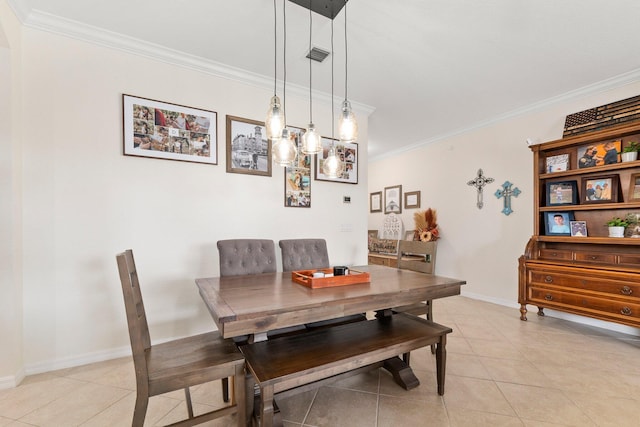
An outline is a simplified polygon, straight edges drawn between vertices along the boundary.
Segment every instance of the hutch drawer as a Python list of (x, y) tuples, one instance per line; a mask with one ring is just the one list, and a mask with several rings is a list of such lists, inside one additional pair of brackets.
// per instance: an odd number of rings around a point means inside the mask
[(607, 279), (600, 277), (594, 271), (592, 275), (586, 274), (581, 276), (549, 271), (538, 271), (534, 270), (530, 272), (529, 283), (533, 286), (539, 285), (542, 286), (551, 286), (561, 287), (598, 292), (620, 296), (637, 298), (640, 304), (640, 283), (637, 283), (637, 279), (632, 281), (624, 280)]

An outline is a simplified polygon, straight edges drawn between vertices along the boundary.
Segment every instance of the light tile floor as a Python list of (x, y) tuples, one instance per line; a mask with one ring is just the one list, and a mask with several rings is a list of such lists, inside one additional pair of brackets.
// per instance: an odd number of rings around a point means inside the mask
[[(427, 348), (412, 353), (412, 366), (422, 385), (408, 392), (395, 384), (386, 370), (377, 370), (347, 379), (333, 385), (278, 401), (286, 427), (325, 426), (329, 427), (460, 426), (604, 426), (629, 427), (640, 426), (640, 338), (548, 317), (538, 317), (532, 309), (526, 322), (519, 321), (519, 310), (465, 298), (460, 296), (435, 301), (434, 320), (453, 328), (448, 341), (446, 389), (443, 397), (436, 395), (435, 358)], [(27, 377), (18, 388), (0, 391), (0, 426), (130, 426), (135, 398), (135, 382), (131, 358), (123, 358)], [(169, 424), (187, 415), (182, 392), (176, 392), (151, 398), (145, 426)], [(222, 401), (219, 381), (191, 389), (196, 412)], [(234, 425), (233, 417), (205, 424), (217, 427)]]

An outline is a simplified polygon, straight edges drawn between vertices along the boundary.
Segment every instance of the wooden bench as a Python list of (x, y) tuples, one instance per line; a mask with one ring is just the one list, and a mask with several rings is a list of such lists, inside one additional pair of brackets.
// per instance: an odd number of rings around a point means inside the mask
[(382, 365), (388, 359), (401, 361), (395, 356), (436, 343), (437, 390), (439, 395), (444, 395), (444, 388), (446, 357), (446, 336), (452, 329), (421, 318), (400, 313), (374, 320), (352, 323), (240, 346), (246, 361), (246, 369), (260, 389), (259, 415), (261, 427), (269, 427), (273, 426), (274, 408), (273, 398), (275, 394), (287, 391), (305, 391), (349, 374), (353, 374)]

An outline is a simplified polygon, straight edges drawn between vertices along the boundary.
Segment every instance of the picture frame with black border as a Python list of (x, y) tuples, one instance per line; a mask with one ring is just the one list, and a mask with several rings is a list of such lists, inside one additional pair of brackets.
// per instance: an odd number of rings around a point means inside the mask
[(123, 155), (128, 156), (133, 156), (217, 165), (217, 112), (124, 94), (122, 98), (123, 116)]
[(619, 178), (617, 174), (612, 175), (590, 176), (581, 178), (581, 197), (580, 204), (618, 203)]
[(573, 237), (586, 237), (588, 236), (587, 227), (586, 221), (570, 221), (570, 225), (571, 235)]
[(574, 205), (578, 204), (578, 190), (577, 181), (573, 180), (568, 180), (564, 181), (550, 181), (546, 182), (546, 206), (551, 206)]
[(571, 236), (570, 222), (575, 220), (575, 216), (573, 212), (544, 212), (545, 235), (550, 236)]

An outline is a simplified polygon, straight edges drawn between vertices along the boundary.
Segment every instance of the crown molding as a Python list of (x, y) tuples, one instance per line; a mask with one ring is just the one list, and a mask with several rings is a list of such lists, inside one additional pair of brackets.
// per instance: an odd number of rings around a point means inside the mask
[(433, 143), (444, 140), (480, 129), (513, 118), (545, 109), (566, 101), (570, 101), (621, 87), (625, 85), (640, 82), (640, 68), (626, 73), (589, 85), (537, 102), (522, 107), (502, 114), (485, 121), (478, 122), (470, 126), (447, 133), (378, 155), (369, 158), (369, 163), (375, 162), (426, 146)]
[[(272, 78), (218, 62), (149, 42), (55, 15), (29, 8), (24, 1), (14, 0), (8, 0), (9, 4), (18, 18), (25, 27), (48, 32), (68, 37), (74, 39), (162, 62), (245, 84), (267, 90), (272, 90), (273, 84)], [(309, 88), (287, 82), (287, 94), (307, 98)], [(371, 106), (351, 100), (352, 107), (357, 112), (369, 115), (376, 109)], [(314, 98), (327, 104), (331, 104), (331, 95), (324, 92), (314, 92)], [(338, 104), (342, 101), (336, 100), (334, 104)]]

